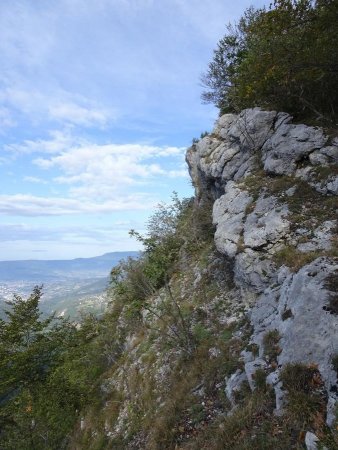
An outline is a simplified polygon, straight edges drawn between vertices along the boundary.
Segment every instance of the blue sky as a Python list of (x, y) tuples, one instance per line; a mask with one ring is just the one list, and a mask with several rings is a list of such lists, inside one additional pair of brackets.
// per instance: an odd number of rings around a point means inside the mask
[(206, 69), (218, 40), (224, 35), (226, 24), (239, 18), (245, 8), (251, 5), (262, 6), (262, 1), (194, 0), (0, 0), (0, 146), (0, 259), (56, 259), (95, 256), (106, 252), (137, 249), (139, 244), (129, 238), (128, 232), (131, 228), (144, 231), (147, 218), (158, 202), (168, 202), (174, 189), (181, 196), (192, 196), (192, 190), (184, 160), (185, 150), (193, 138), (212, 128), (218, 112), (211, 106), (201, 104), (200, 75)]

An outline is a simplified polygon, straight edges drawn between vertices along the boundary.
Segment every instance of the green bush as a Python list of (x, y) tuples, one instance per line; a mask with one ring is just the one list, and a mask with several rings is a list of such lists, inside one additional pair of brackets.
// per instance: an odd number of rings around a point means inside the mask
[(219, 42), (212, 61), (202, 79), (204, 85), (207, 89), (202, 95), (203, 101), (215, 103), (222, 113), (236, 111), (249, 107), (260, 106), (289, 112), (301, 118), (310, 118), (337, 123), (338, 85), (338, 3), (334, 0), (276, 0), (269, 8), (255, 9), (251, 8), (246, 11), (237, 25), (228, 27), (227, 33)]

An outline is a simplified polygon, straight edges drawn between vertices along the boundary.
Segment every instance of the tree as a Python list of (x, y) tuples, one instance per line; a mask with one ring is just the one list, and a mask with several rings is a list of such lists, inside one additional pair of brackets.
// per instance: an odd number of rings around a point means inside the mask
[[(179, 250), (183, 242), (183, 237), (179, 230), (189, 205), (190, 199), (179, 199), (175, 191), (172, 196), (172, 202), (169, 204), (159, 204), (156, 210), (149, 220), (147, 226), (147, 234), (144, 236), (134, 230), (130, 230), (130, 235), (135, 238), (144, 245), (145, 252), (142, 263), (142, 271), (146, 278), (150, 289), (157, 289), (164, 285), (169, 275), (168, 271), (172, 270), (175, 260), (177, 259)], [(135, 262), (134, 269), (140, 264)], [(149, 296), (149, 289), (147, 289), (148, 294)]]
[(0, 320), (0, 395), (8, 395), (8, 393), (16, 391), (23, 386), (27, 387), (42, 379), (48, 370), (51, 362), (54, 357), (51, 345), (51, 341), (50, 336), (46, 332), (55, 316), (51, 316), (45, 319), (41, 319), (41, 314), (39, 310), (39, 303), (42, 293), (42, 286), (36, 286), (27, 300), (18, 295), (14, 295), (13, 300), (6, 302), (11, 308), (5, 311), (7, 320)]
[(207, 72), (203, 78), (204, 85), (208, 90), (201, 95), (204, 101), (212, 102), (219, 107), (222, 113), (229, 111), (237, 111), (247, 107), (260, 106), (289, 112), (300, 118), (318, 119), (325, 122), (337, 122), (338, 86), (338, 2), (334, 0), (275, 0), (269, 9), (247, 10), (238, 25), (229, 28), (227, 34), (219, 43)]
[(234, 89), (234, 78), (239, 69), (240, 64), (243, 60), (247, 51), (246, 42), (246, 29), (249, 22), (253, 20), (253, 16), (258, 13), (252, 8), (249, 8), (245, 13), (238, 24), (234, 25), (229, 24), (226, 28), (227, 32), (223, 38), (218, 42), (216, 50), (214, 52), (213, 60), (209, 63), (208, 70), (201, 78), (203, 86), (208, 89), (202, 93), (202, 100), (206, 103), (212, 103), (219, 108), (222, 113), (233, 112), (236, 108), (231, 94)]
[(5, 311), (5, 319), (0, 321), (0, 448), (8, 450), (23, 449), (27, 450), (54, 449), (66, 448), (67, 436), (78, 417), (79, 410), (92, 400), (93, 393), (96, 388), (97, 380), (103, 368), (103, 358), (96, 343), (100, 325), (99, 320), (92, 316), (82, 317), (81, 326), (77, 326), (65, 319), (55, 318), (53, 314), (45, 319), (39, 309), (39, 304), (42, 294), (42, 286), (36, 286), (27, 300), (16, 294), (12, 301), (7, 302), (9, 309)]

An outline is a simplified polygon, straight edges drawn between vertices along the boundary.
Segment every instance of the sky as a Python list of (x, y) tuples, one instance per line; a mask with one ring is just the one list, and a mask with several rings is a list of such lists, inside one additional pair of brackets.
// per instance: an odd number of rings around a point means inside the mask
[(193, 138), (212, 128), (219, 112), (214, 107), (201, 102), (201, 74), (206, 70), (218, 41), (224, 34), (228, 23), (234, 23), (251, 4), (262, 7), (263, 1), (202, 0), (0, 0), (0, 260), (43, 259), (65, 259), (94, 256), (109, 252), (140, 249), (140, 244), (130, 238), (128, 232), (130, 228), (145, 233), (147, 220), (160, 202), (169, 203), (174, 190), (182, 198), (194, 195), (183, 155)]

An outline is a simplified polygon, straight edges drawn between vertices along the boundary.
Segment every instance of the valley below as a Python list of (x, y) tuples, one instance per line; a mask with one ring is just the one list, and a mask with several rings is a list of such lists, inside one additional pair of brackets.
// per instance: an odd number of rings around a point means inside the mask
[(4, 317), (7, 306), (5, 302), (13, 299), (13, 295), (16, 294), (24, 298), (28, 297), (36, 285), (43, 285), (43, 296), (40, 303), (40, 310), (47, 315), (55, 312), (56, 316), (69, 317), (75, 319), (80, 318), (83, 313), (103, 314), (106, 308), (108, 300), (106, 291), (108, 287), (110, 270), (123, 259), (137, 256), (138, 252), (113, 252), (91, 258), (81, 258), (70, 260), (54, 260), (0, 261), (0, 317)]

